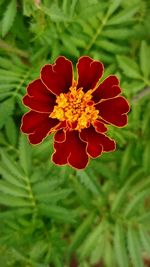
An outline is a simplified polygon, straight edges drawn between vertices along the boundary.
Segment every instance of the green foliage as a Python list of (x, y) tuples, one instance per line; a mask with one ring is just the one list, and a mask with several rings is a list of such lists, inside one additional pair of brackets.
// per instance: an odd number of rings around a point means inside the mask
[(9, 4), (8, 5), (3, 17), (2, 22), (2, 36), (4, 37), (9, 31), (12, 26), (16, 13), (17, 9), (17, 5), (16, 0), (11, 0)]
[[(145, 267), (144, 262), (150, 261), (150, 167), (150, 97), (150, 40), (149, 36), (150, 28), (150, 0), (133, 0), (129, 1), (121, 0), (90, 0), (86, 1), (78, 0), (55, 0), (51, 1), (29, 0), (0, 0), (1, 35), (0, 44), (0, 184), (0, 267), (78, 267), (92, 267), (96, 266), (111, 267)], [(22, 105), (22, 98), (26, 91), (26, 87), (28, 83), (39, 76), (40, 68), (43, 64), (53, 62), (58, 55), (67, 56), (75, 64), (79, 56), (88, 55), (98, 60), (102, 60), (105, 66), (105, 73), (103, 78), (111, 74), (116, 74), (120, 79), (123, 93), (128, 99), (131, 106), (128, 126), (123, 129), (109, 127), (109, 135), (117, 141), (117, 152), (106, 153), (101, 157), (91, 161), (86, 170), (76, 171), (68, 167), (56, 167), (50, 161), (52, 150), (53, 137), (49, 137), (41, 144), (37, 146), (31, 146), (28, 142), (27, 137), (20, 133), (21, 115), (28, 110)]]

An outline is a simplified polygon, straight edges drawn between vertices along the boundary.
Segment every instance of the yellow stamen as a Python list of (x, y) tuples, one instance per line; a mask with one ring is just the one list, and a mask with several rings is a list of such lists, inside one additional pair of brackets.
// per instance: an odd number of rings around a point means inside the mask
[(95, 109), (94, 104), (92, 100), (92, 90), (87, 91), (89, 92), (84, 93), (82, 88), (77, 89), (76, 87), (76, 83), (75, 82), (71, 88), (70, 86), (69, 92), (66, 94), (61, 93), (58, 97), (57, 95), (56, 104), (52, 112), (50, 115), (51, 118), (55, 118), (61, 121), (67, 121), (70, 126), (72, 122), (73, 124), (75, 121), (77, 126), (76, 126), (75, 130), (79, 130), (80, 131), (84, 128), (88, 127), (90, 123), (93, 123), (98, 117), (98, 115), (99, 111)]

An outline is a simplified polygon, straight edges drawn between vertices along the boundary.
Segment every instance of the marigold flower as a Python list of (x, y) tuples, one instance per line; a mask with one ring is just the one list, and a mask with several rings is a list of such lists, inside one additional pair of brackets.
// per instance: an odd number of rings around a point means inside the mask
[(109, 124), (119, 127), (124, 127), (127, 123), (127, 114), (130, 108), (126, 99), (120, 95), (121, 91), (118, 78), (114, 75), (111, 75), (102, 82), (98, 84), (99, 80), (102, 76), (104, 67), (102, 63), (94, 60), (87, 56), (80, 57), (77, 64), (77, 77), (76, 81), (74, 80), (72, 62), (60, 55), (54, 64), (46, 64), (41, 70), (40, 78), (30, 83), (27, 88), (27, 93), (23, 99), (23, 103), (31, 109), (22, 118), (21, 130), (28, 135), (29, 140), (31, 144), (38, 144), (49, 134), (54, 133), (54, 152), (52, 156), (52, 160), (55, 164), (62, 165), (67, 164), (78, 169), (82, 169), (86, 167), (90, 158), (95, 158), (106, 152), (114, 151), (116, 147), (115, 141), (106, 136), (107, 128)]

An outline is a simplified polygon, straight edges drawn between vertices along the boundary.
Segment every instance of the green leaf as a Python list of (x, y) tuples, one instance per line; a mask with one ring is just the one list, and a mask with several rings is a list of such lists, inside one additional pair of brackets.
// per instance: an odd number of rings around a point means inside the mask
[(128, 93), (133, 94), (133, 95), (139, 92), (144, 89), (145, 85), (146, 85), (144, 81), (137, 80), (133, 80), (127, 83), (124, 83), (124, 86), (123, 86), (127, 92)]
[(62, 190), (57, 189), (57, 191), (45, 193), (36, 195), (36, 199), (40, 202), (46, 203), (50, 203), (51, 204), (52, 202), (55, 203), (59, 201), (59, 200), (63, 201), (61, 200), (65, 199), (71, 194), (72, 190), (70, 189), (60, 189)]
[(105, 237), (103, 244), (104, 246), (103, 251), (103, 255), (102, 257), (105, 263), (105, 266), (115, 266), (115, 261), (113, 247), (111, 241), (110, 242), (109, 238), (111, 234), (111, 233), (107, 231), (104, 235)]
[(63, 13), (56, 3), (53, 3), (51, 6), (51, 8), (48, 8), (45, 6), (40, 5), (40, 9), (47, 15), (48, 15), (53, 22), (68, 22), (70, 21), (70, 17), (66, 16), (68, 15), (63, 14)]
[(134, 15), (136, 14), (139, 8), (139, 7), (135, 5), (136, 6), (129, 7), (131, 8), (126, 8), (125, 10), (121, 11), (118, 13), (114, 15), (108, 20), (107, 25), (114, 25), (126, 23), (132, 20)]
[(17, 5), (16, 0), (11, 0), (7, 7), (7, 8), (3, 16), (2, 23), (2, 36), (4, 37), (9, 31), (12, 26), (12, 25), (14, 21), (15, 16), (17, 11)]
[(111, 39), (118, 40), (125, 40), (130, 37), (131, 37), (132, 33), (131, 29), (126, 28), (124, 27), (118, 28), (112, 27), (107, 28), (109, 29), (104, 29), (101, 34), (103, 36), (107, 37)]
[(125, 233), (123, 228), (121, 224), (117, 222), (115, 226), (114, 239), (114, 246), (116, 257), (119, 267), (127, 267), (128, 265), (128, 257), (126, 247)]
[(113, 42), (109, 40), (102, 40), (102, 37), (101, 40), (97, 40), (96, 44), (97, 44), (98, 47), (100, 47), (110, 53), (117, 53), (117, 54), (125, 52), (123, 53), (125, 53), (129, 50), (128, 49), (126, 46), (122, 46), (118, 44), (116, 44), (114, 40)]
[(150, 47), (148, 47), (147, 43), (144, 41), (141, 42), (140, 53), (140, 63), (141, 69), (143, 73), (144, 77), (148, 78), (150, 73), (150, 64), (149, 60), (150, 56)]
[(150, 142), (147, 142), (143, 153), (143, 166), (146, 173), (149, 174), (150, 172)]
[(43, 255), (47, 252), (48, 246), (47, 242), (44, 241), (46, 240), (41, 240), (33, 244), (31, 251), (29, 252), (30, 256), (31, 259), (35, 261), (41, 261), (41, 259), (45, 256)]
[(72, 238), (71, 245), (69, 247), (69, 253), (71, 253), (75, 251), (76, 251), (77, 247), (81, 245), (83, 240), (84, 240), (90, 229), (94, 218), (94, 213), (92, 213), (88, 215), (83, 221), (77, 229), (75, 233)]
[(1, 104), (0, 111), (0, 130), (7, 122), (7, 121), (12, 114), (14, 109), (14, 99), (12, 98), (10, 98), (6, 100)]
[(12, 207), (32, 207), (32, 203), (33, 202), (29, 201), (29, 199), (25, 199), (18, 197), (2, 193), (0, 195), (0, 204), (7, 205), (5, 206)]
[(16, 146), (18, 136), (17, 135), (17, 130), (16, 125), (13, 119), (11, 118), (13, 117), (9, 117), (6, 124), (5, 125), (5, 131), (8, 141), (9, 139), (10, 144), (13, 144), (11, 145)]
[(121, 161), (120, 172), (120, 176), (122, 180), (126, 178), (130, 170), (129, 168), (130, 164), (132, 161), (133, 155), (133, 151), (135, 144), (136, 143), (132, 142), (131, 143), (130, 142), (123, 153), (122, 159)]
[(63, 35), (61, 38), (62, 41), (64, 46), (70, 53), (71, 54), (77, 57), (79, 57), (79, 52), (77, 48), (76, 47), (76, 43), (72, 40), (74, 39), (69, 38), (69, 36)]
[(135, 213), (139, 207), (150, 193), (150, 189), (145, 189), (147, 190), (144, 190), (133, 197), (133, 199), (131, 199), (125, 210), (125, 217), (128, 217)]
[(122, 1), (123, 0), (111, 0), (109, 4), (109, 7), (107, 12), (107, 16), (109, 16), (113, 14), (118, 8), (120, 5)]
[(104, 231), (105, 231), (107, 225), (106, 221), (101, 221), (97, 226), (93, 228), (93, 229), (89, 234), (83, 244), (80, 251), (81, 257), (81, 258), (85, 258), (85, 257), (89, 256), (89, 255), (95, 248), (98, 241), (102, 236)]
[(128, 248), (131, 259), (134, 266), (135, 267), (144, 267), (142, 256), (142, 252), (140, 244), (140, 241), (138, 237), (138, 233), (135, 229), (134, 230), (132, 226), (128, 226), (127, 238), (128, 242)]
[(149, 232), (145, 230), (144, 226), (140, 225), (139, 227), (139, 231), (142, 244), (144, 249), (148, 254), (149, 256), (150, 254), (150, 241)]
[(52, 218), (61, 222), (68, 222), (72, 223), (76, 220), (74, 220), (74, 215), (73, 211), (69, 210), (66, 209), (66, 208), (56, 205), (51, 205), (39, 204), (38, 206), (40, 213), (41, 214), (47, 217), (48, 218)]
[(125, 75), (130, 78), (135, 79), (142, 79), (142, 76), (141, 76), (139, 68), (135, 61), (131, 59), (126, 56), (119, 56), (118, 54), (117, 59), (119, 66), (122, 70), (124, 74)]
[(131, 188), (131, 183), (135, 181), (143, 176), (143, 169), (140, 168), (138, 169), (134, 172), (132, 173), (130, 177), (128, 177), (128, 179), (125, 185), (121, 187), (120, 191), (117, 193), (116, 197), (113, 202), (112, 205), (112, 211), (113, 213), (118, 211), (123, 204), (124, 204), (127, 194), (127, 191), (128, 193), (130, 186)]
[(8, 169), (1, 164), (0, 169), (0, 174), (2, 175), (3, 179), (4, 179), (10, 183), (11, 184), (17, 186), (21, 188), (25, 188), (25, 185), (22, 180), (21, 180), (17, 178), (16, 177), (16, 176), (11, 173), (10, 172)]
[(12, 159), (6, 152), (3, 151), (5, 150), (1, 150), (0, 152), (1, 152), (2, 159), (4, 164), (8, 171), (18, 179), (22, 181), (24, 180), (24, 177), (21, 171), (16, 164)]
[(31, 147), (27, 141), (27, 136), (26, 136), (22, 134), (20, 135), (19, 144), (19, 156), (20, 164), (22, 168), (27, 176), (30, 175), (32, 163), (31, 154)]
[(142, 223), (146, 225), (147, 223), (149, 226), (150, 216), (150, 212), (148, 211), (149, 212), (145, 212), (140, 215), (142, 216), (138, 216), (137, 221), (140, 223)]
[(93, 195), (99, 195), (99, 190), (95, 182), (94, 183), (94, 179), (91, 179), (93, 178), (89, 176), (87, 171), (83, 170), (79, 171), (77, 171), (77, 177), (79, 177), (81, 183), (85, 185), (89, 190), (90, 191), (93, 193), (95, 194)]
[(27, 191), (26, 191), (21, 188), (11, 184), (10, 183), (6, 181), (0, 180), (0, 191), (6, 194), (8, 194), (14, 196), (26, 198), (28, 197), (28, 195)]

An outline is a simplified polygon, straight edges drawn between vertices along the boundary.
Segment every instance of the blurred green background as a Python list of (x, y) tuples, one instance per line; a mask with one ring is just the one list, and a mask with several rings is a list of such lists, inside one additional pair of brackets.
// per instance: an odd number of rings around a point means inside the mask
[[(0, 267), (139, 267), (150, 266), (150, 103), (150, 0), (144, 0), (85, 0), (0, 0), (0, 130), (0, 176)], [(122, 129), (118, 129), (114, 127), (109, 127), (109, 135), (117, 141), (117, 151), (106, 154), (99, 158), (91, 161), (87, 169), (78, 172), (68, 167), (57, 167), (50, 162), (53, 141), (51, 137), (47, 138), (43, 143), (37, 146), (29, 145), (26, 136), (20, 133), (19, 128), (22, 114), (27, 110), (22, 104), (22, 98), (26, 91), (26, 87), (28, 83), (39, 76), (40, 68), (44, 63), (53, 63), (58, 55), (63, 55), (69, 58), (75, 64), (79, 56), (86, 55), (103, 62), (105, 66), (105, 77), (110, 74), (116, 74), (120, 79), (123, 93), (129, 100), (131, 107), (128, 126)]]

